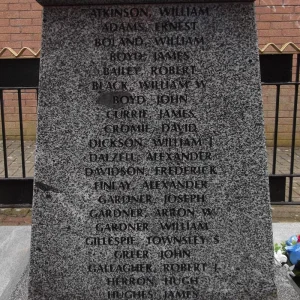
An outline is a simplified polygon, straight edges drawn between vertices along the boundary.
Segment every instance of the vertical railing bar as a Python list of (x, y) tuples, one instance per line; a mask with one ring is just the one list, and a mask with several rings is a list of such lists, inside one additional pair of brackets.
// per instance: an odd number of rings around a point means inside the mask
[(38, 96), (39, 90), (40, 89), (36, 88), (36, 94), (37, 104), (38, 102)]
[(21, 149), (22, 167), (22, 177), (25, 178), (26, 176), (25, 159), (24, 141), (23, 125), (22, 108), (21, 93), (21, 89), (18, 89), (18, 101), (19, 115), (20, 131)]
[(276, 100), (275, 119), (275, 124), (274, 135), (273, 154), (273, 161), (272, 170), (272, 174), (275, 174), (276, 172), (277, 153), (277, 145), (278, 133), (279, 115), (279, 108), (280, 90), (280, 86), (278, 83), (276, 86)]
[(1, 119), (2, 131), (3, 147), (4, 165), (5, 178), (8, 178), (8, 172), (7, 157), (6, 140), (5, 122), (4, 115), (4, 106), (3, 95), (3, 91), (4, 90), (0, 89), (0, 101)]
[[(290, 174), (294, 174), (294, 158), (295, 152), (296, 136), (297, 112), (298, 100), (299, 84), (295, 84), (294, 106), (293, 119), (292, 139), (291, 152), (291, 154)], [(293, 183), (293, 177), (290, 177), (289, 184), (289, 196), (288, 201), (292, 203)], [(299, 82), (300, 61), (300, 56), (298, 53), (297, 57), (297, 61), (296, 78), (296, 82)]]

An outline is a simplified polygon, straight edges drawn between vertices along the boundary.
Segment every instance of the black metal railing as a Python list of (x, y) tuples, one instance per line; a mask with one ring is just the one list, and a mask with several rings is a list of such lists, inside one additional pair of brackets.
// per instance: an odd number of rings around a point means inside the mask
[[(274, 132), (273, 149), (272, 170), (270, 175), (269, 173), (270, 180), (270, 184), (271, 200), (272, 204), (277, 205), (300, 205), (300, 201), (293, 201), (293, 196), (294, 178), (300, 178), (300, 174), (294, 174), (295, 162), (296, 136), (297, 128), (297, 115), (298, 109), (299, 89), (300, 81), (299, 83), (300, 63), (300, 54), (296, 54), (296, 66), (294, 74), (295, 81), (291, 82), (262, 82), (262, 86), (272, 86), (276, 87), (275, 121)], [(277, 174), (277, 161), (278, 141), (279, 119), (279, 108), (281, 96), (281, 87), (285, 86), (293, 87), (294, 93), (292, 127), (291, 140), (290, 153), (291, 151), (290, 160), (289, 173), (283, 174)], [(285, 199), (286, 179), (288, 179), (288, 192), (287, 199)], [(299, 189), (300, 192), (300, 186)]]
[[(35, 99), (37, 99), (38, 91), (38, 87), (27, 87), (17, 88), (5, 87), (0, 89), (0, 104), (1, 126), (2, 141), (4, 176), (0, 176), (0, 207), (29, 207), (32, 205), (33, 183), (33, 177), (27, 177), (26, 170), (24, 138), (23, 114), (22, 97), (22, 91), (29, 90), (35, 94)], [(9, 176), (7, 137), (6, 122), (4, 92), (11, 92), (17, 95), (17, 108), (19, 120), (19, 138), (21, 153), (21, 177), (15, 177)]]
[[(38, 87), (0, 87), (0, 108), (1, 124), (3, 159), (3, 176), (0, 172), (0, 207), (30, 207), (32, 203), (33, 178), (27, 176), (26, 167), (26, 156), (24, 144), (23, 101), (22, 96), (26, 90), (34, 90), (36, 101), (38, 94)], [(275, 99), (274, 124), (273, 152), (271, 172), (269, 176), (270, 180), (271, 204), (290, 205), (300, 205), (300, 198), (298, 202), (293, 195), (294, 178), (300, 178), (300, 174), (295, 173), (295, 152), (296, 146), (297, 118), (299, 91), (300, 54), (296, 54), (296, 66), (294, 69), (294, 81), (286, 82), (262, 82), (262, 86), (274, 87), (276, 91)], [(277, 165), (278, 139), (280, 116), (280, 103), (284, 100), (281, 93), (284, 86), (290, 86), (294, 91), (293, 111), (291, 137), (289, 173), (279, 175)], [(21, 177), (13, 177), (9, 175), (9, 171), (7, 147), (7, 141), (6, 118), (9, 114), (5, 114), (5, 104), (7, 100), (4, 100), (4, 93), (11, 92), (15, 93), (17, 100), (17, 110), (19, 118), (19, 125), (21, 169)], [(299, 196), (300, 194), (300, 183), (299, 185)], [(289, 195), (286, 196), (286, 189)], [(288, 179), (288, 186), (286, 182)]]

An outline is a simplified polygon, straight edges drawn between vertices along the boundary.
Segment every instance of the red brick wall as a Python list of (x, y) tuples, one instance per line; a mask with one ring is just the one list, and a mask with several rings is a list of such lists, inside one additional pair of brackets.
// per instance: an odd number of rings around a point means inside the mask
[[(23, 90), (21, 95), (22, 99), (22, 108), (23, 128), (24, 138), (27, 140), (34, 140), (36, 135), (37, 105), (37, 99), (35, 90)], [(20, 136), (19, 108), (18, 105), (18, 96), (17, 92), (13, 91), (5, 91), (3, 97), (4, 101), (5, 121), (5, 127), (8, 140), (9, 139), (18, 139)]]
[[(42, 7), (34, 0), (1, 0), (0, 9), (0, 49), (6, 46), (17, 50), (23, 47), (28, 47), (37, 51), (40, 47), (41, 23)], [(256, 14), (260, 48), (268, 43), (272, 42), (279, 45), (292, 41), (299, 45), (300, 43), (300, 0), (256, 0)]]
[[(256, 15), (259, 40), (259, 47), (262, 49), (267, 43), (274, 43), (280, 48), (285, 44), (289, 42), (293, 42), (300, 48), (300, 0), (256, 0)], [(281, 93), (279, 109), (279, 117), (278, 140), (279, 145), (285, 146), (289, 146), (291, 142), (293, 118), (294, 100), (295, 91), (294, 87), (289, 86), (281, 88)], [(265, 123), (265, 127), (267, 143), (269, 145), (273, 145), (275, 116), (276, 94), (276, 87), (263, 87), (263, 96)], [(300, 118), (297, 118), (297, 132), (296, 137), (297, 145), (300, 145)], [(289, 47), (285, 50), (295, 52), (294, 48)], [(271, 51), (272, 47), (268, 47), (267, 52)], [(296, 65), (295, 56), (294, 54), (294, 66)], [(300, 117), (300, 110), (298, 110), (298, 114)]]
[[(10, 47), (17, 52), (24, 47), (30, 47), (35, 53), (40, 49), (42, 7), (33, 0), (1, 0), (0, 9), (0, 50), (5, 47)], [(259, 46), (261, 49), (268, 43), (274, 43), (281, 48), (281, 46), (288, 42), (293, 42), (300, 47), (300, 0), (256, 0), (256, 13), (259, 42)], [(279, 115), (280, 119), (279, 135), (278, 136), (280, 145), (289, 145), (291, 137), (293, 108), (294, 92), (293, 88), (283, 88)], [(264, 109), (266, 128), (267, 143), (271, 146), (274, 133), (275, 99), (275, 89), (263, 87), (263, 93)], [(5, 102), (7, 117), (6, 121), (8, 134), (8, 138), (14, 138), (18, 133), (18, 110), (17, 106), (16, 95), (9, 93), (5, 97)], [(25, 133), (27, 138), (31, 139), (35, 137), (36, 115), (36, 99), (30, 98), (30, 94), (25, 94), (26, 99), (23, 103)], [(6, 52), (2, 57), (11, 56), (10, 52)], [(300, 145), (300, 134), (297, 135)], [(32, 55), (25, 51), (24, 55)], [(300, 128), (300, 119), (298, 123)]]
[(42, 7), (34, 0), (1, 0), (0, 9), (0, 49), (4, 47), (10, 47), (16, 50), (19, 50), (23, 47), (28, 47), (33, 49), (37, 51), (40, 47), (41, 34), (42, 14)]
[(256, 15), (258, 32), (259, 40), (259, 46), (261, 47), (268, 43), (272, 42), (276, 44), (281, 45), (291, 41), (299, 45), (300, 45), (300, 0), (256, 0)]

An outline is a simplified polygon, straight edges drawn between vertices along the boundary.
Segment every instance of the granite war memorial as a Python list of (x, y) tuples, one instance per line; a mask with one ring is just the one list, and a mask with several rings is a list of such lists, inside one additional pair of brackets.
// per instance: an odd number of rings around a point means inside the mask
[(38, 0), (44, 7), (43, 32), (39, 101), (39, 111), (29, 291), (29, 300), (70, 299), (167, 299), (277, 299), (274, 279), (271, 223), (256, 31), (253, 1), (184, 1), (74, 0)]

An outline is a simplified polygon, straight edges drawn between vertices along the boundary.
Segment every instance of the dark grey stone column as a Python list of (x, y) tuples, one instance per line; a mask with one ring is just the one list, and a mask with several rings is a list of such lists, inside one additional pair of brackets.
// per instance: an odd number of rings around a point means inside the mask
[(29, 298), (33, 300), (148, 299), (160, 300), (167, 299), (221, 300), (238, 299), (276, 299), (273, 269), (273, 253), (268, 182), (256, 31), (253, 2), (247, 1), (198, 1), (194, 3), (178, 1), (153, 1), (39, 0), (44, 6), (43, 36), (41, 65), (36, 162)]

